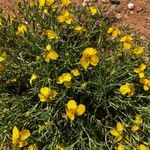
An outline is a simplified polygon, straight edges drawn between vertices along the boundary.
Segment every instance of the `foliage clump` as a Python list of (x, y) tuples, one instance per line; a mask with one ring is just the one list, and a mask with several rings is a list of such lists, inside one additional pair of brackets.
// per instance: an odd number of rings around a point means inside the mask
[(0, 145), (1, 149), (6, 148), (14, 149), (43, 150), (89, 150), (111, 150), (116, 149), (120, 150), (129, 149), (148, 150), (149, 119), (150, 79), (149, 47), (144, 48), (141, 41), (134, 35), (127, 31), (121, 31), (118, 27), (108, 24), (102, 11), (95, 3), (87, 6), (78, 5), (68, 0), (57, 1), (51, 0), (39, 0), (39, 2), (32, 3), (22, 2), (18, 2), (17, 16), (6, 18), (1, 13), (0, 20)]

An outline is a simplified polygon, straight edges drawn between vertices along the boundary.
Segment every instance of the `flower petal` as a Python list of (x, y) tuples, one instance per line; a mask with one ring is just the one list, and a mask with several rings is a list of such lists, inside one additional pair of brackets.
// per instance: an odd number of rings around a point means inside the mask
[(84, 114), (86, 110), (86, 109), (85, 105), (81, 104), (79, 104), (76, 109), (76, 115), (78, 115), (79, 116)]

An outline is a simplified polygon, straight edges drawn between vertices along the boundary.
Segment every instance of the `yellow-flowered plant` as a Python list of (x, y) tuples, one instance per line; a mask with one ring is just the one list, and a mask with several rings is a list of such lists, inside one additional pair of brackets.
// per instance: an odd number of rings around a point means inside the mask
[(36, 144), (33, 144), (29, 145), (27, 150), (38, 150), (38, 148)]
[(97, 14), (97, 7), (95, 6), (90, 6), (87, 8), (92, 16), (95, 16), (93, 15)]
[(69, 86), (71, 85), (72, 75), (71, 73), (63, 73), (62, 75), (58, 77), (57, 82), (57, 84), (63, 84), (68, 87)]
[(70, 0), (61, 0), (61, 2), (64, 6), (68, 6), (70, 4)]
[(133, 96), (135, 92), (135, 90), (134, 85), (129, 83), (125, 83), (123, 86), (122, 84), (120, 88), (120, 92), (123, 96), (124, 95), (128, 94), (128, 96)]
[(114, 38), (118, 37), (121, 33), (121, 32), (118, 27), (114, 26), (113, 26), (109, 28), (108, 27), (107, 33), (110, 34), (111, 34), (112, 38)]
[(57, 92), (57, 91), (48, 87), (42, 87), (40, 90), (40, 94), (39, 92), (38, 96), (41, 102), (52, 102), (50, 101), (54, 100), (55, 96), (56, 98)]
[(16, 148), (17, 146), (21, 148), (27, 145), (28, 144), (27, 139), (30, 135), (30, 131), (28, 130), (19, 131), (19, 130), (15, 125), (12, 132), (12, 143)]
[(86, 110), (86, 109), (85, 105), (81, 104), (77, 105), (76, 101), (74, 100), (69, 100), (67, 104), (66, 114), (67, 118), (69, 118), (72, 122), (75, 118), (75, 115), (80, 116), (84, 114)]
[(33, 81), (35, 81), (37, 79), (37, 75), (36, 74), (32, 74), (32, 75), (29, 81), (29, 82), (32, 87)]
[(120, 43), (121, 41), (123, 44), (124, 49), (128, 50), (131, 49), (132, 45), (133, 38), (129, 35), (127, 35), (125, 36), (120, 39)]
[(77, 26), (74, 27), (74, 30), (80, 34), (81, 34), (87, 30), (82, 26), (77, 25)]
[(16, 33), (16, 35), (21, 35), (27, 32), (27, 26), (25, 24), (22, 24), (18, 25)]
[(60, 13), (62, 14), (57, 17), (58, 22), (62, 23), (71, 24), (73, 21), (73, 16), (71, 16), (68, 10), (65, 10)]
[(138, 145), (138, 146), (137, 150), (149, 150), (149, 147), (143, 144), (142, 144)]
[(134, 72), (138, 74), (139, 76), (139, 78), (144, 78), (145, 74), (144, 73), (145, 68), (146, 70), (146, 66), (143, 62), (138, 68), (134, 68)]
[(44, 35), (50, 40), (54, 39), (58, 39), (58, 37), (56, 33), (57, 32), (52, 31), (54, 30), (49, 29), (45, 31), (44, 30), (43, 35)]
[(138, 47), (134, 49), (133, 52), (137, 57), (141, 56), (144, 52), (144, 47)]
[(135, 118), (134, 123), (131, 128), (131, 131), (134, 132), (138, 131), (140, 128), (141, 123), (142, 125), (143, 120), (141, 115), (140, 114), (136, 114)]
[(53, 50), (50, 44), (48, 44), (45, 49), (42, 55), (43, 55), (44, 60), (48, 63), (51, 61), (49, 60), (57, 60), (57, 59), (59, 56), (55, 50)]
[(57, 144), (55, 148), (55, 150), (64, 150), (64, 148)]
[(80, 62), (81, 66), (85, 69), (87, 69), (90, 64), (93, 66), (97, 66), (97, 65), (99, 62), (99, 56), (97, 50), (91, 47), (86, 48), (83, 52), (82, 55), (82, 56), (80, 60)]
[(7, 56), (7, 54), (5, 50), (4, 52), (0, 54), (0, 62), (2, 62), (6, 60)]
[(145, 78), (141, 78), (143, 79), (140, 79), (140, 83), (143, 84), (143, 89), (146, 91), (148, 91), (150, 87), (150, 80)]
[(49, 6), (53, 4), (55, 0), (39, 0), (39, 5), (40, 7)]
[(123, 132), (124, 126), (121, 122), (117, 122), (117, 123), (116, 127), (111, 129), (110, 132), (113, 136), (115, 136), (117, 142), (121, 141), (123, 137)]

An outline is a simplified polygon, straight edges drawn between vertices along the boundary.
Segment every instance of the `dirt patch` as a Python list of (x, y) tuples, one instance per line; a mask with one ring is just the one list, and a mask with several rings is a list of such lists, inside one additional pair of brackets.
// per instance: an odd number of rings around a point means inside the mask
[[(134, 6), (134, 10), (130, 11), (131, 10), (128, 10), (127, 6), (129, 2), (129, 0), (120, 0), (120, 4), (116, 5), (114, 5), (110, 4), (109, 0), (98, 0), (98, 2), (96, 2), (103, 6), (101, 7), (106, 7), (108, 16), (115, 18), (114, 20), (117, 25), (122, 26), (127, 25), (141, 36), (146, 37), (144, 38), (150, 39), (150, 0), (130, 0), (130, 2), (133, 2)], [(0, 0), (0, 8), (2, 8), (5, 14), (10, 14), (15, 7), (15, 4), (16, 0)]]

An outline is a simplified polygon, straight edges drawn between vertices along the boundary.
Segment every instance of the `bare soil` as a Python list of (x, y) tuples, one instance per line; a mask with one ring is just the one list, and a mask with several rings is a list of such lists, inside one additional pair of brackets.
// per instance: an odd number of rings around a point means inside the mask
[[(141, 36), (145, 37), (146, 39), (150, 39), (150, 0), (120, 0), (120, 4), (116, 5), (113, 5), (109, 3), (109, 0), (98, 0), (97, 3), (98, 3), (107, 9), (107, 12), (108, 16), (115, 18), (115, 24), (119, 25), (120, 26), (128, 25), (130, 28)], [(3, 9), (5, 15), (6, 14), (12, 14), (12, 10), (15, 8), (16, 0), (0, 0), (0, 9)], [(134, 8), (132, 11), (127, 8), (127, 6), (129, 2), (133, 2), (134, 4)], [(85, 0), (87, 1), (89, 0)]]

